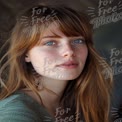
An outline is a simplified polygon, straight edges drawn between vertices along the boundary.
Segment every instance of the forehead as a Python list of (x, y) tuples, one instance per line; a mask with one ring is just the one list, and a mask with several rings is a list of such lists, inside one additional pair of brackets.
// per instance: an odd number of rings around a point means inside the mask
[(42, 36), (44, 37), (49, 36), (54, 36), (52, 35), (59, 37), (66, 37), (66, 36), (60, 29), (59, 25), (55, 22), (53, 22), (53, 24), (52, 22), (44, 32)]

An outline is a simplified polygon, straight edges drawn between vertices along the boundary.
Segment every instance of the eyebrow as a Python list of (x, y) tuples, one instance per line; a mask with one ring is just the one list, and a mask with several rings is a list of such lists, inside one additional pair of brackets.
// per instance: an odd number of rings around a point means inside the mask
[(57, 36), (53, 35), (55, 36), (46, 36), (42, 37), (42, 39), (47, 38), (61, 38), (61, 36), (55, 35)]
[[(54, 36), (46, 36), (42, 37), (42, 39), (49, 38), (61, 38), (63, 37), (56, 35), (52, 35)], [(72, 36), (67, 38), (74, 39), (80, 38), (84, 39), (84, 37), (82, 36)]]

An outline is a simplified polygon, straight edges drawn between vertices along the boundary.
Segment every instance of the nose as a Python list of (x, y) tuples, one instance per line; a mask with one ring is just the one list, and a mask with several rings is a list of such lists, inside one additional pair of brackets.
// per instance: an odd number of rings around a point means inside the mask
[(70, 57), (75, 56), (73, 47), (71, 45), (67, 44), (66, 44), (61, 48), (63, 48), (63, 52), (62, 53), (63, 57)]

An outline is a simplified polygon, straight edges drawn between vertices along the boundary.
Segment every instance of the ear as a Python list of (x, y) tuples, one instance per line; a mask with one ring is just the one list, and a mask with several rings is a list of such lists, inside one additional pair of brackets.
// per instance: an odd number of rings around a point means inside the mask
[(30, 59), (28, 54), (26, 54), (25, 58), (25, 62), (30, 62)]

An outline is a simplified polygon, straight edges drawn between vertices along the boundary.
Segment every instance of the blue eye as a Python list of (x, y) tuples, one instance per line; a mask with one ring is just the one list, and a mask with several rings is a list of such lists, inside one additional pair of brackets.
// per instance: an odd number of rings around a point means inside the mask
[(53, 41), (49, 41), (45, 43), (45, 45), (50, 46), (55, 45), (55, 42)]
[(75, 39), (77, 40), (73, 40), (72, 44), (83, 44), (84, 42), (84, 40), (82, 39)]

